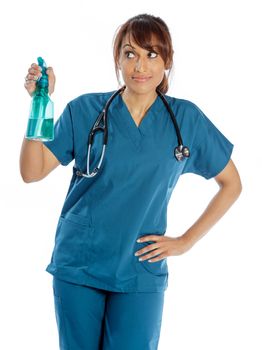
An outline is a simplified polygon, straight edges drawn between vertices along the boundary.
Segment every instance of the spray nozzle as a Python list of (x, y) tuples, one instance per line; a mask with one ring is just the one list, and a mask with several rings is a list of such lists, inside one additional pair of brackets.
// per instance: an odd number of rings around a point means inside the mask
[(38, 86), (41, 87), (48, 87), (48, 76), (46, 72), (47, 67), (45, 62), (43, 58), (41, 57), (39, 57), (37, 58), (38, 64), (42, 69), (42, 75), (41, 77), (37, 83)]

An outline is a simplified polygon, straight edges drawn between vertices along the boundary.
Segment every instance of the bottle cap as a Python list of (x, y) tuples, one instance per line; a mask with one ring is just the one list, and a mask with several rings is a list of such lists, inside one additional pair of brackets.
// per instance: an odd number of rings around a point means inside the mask
[(42, 74), (41, 78), (37, 81), (37, 85), (40, 87), (48, 87), (48, 76), (46, 72), (47, 67), (45, 62), (43, 58), (41, 57), (39, 57), (37, 58), (38, 64), (42, 69), (41, 74), (42, 72)]

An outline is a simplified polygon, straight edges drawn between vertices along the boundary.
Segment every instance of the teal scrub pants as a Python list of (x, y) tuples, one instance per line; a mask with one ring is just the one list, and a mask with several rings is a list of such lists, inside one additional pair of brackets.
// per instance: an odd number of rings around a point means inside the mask
[(164, 301), (164, 292), (145, 292), (131, 293), (113, 292), (92, 287), (70, 283), (53, 277), (53, 285), (55, 312), (59, 338), (60, 350), (157, 350), (160, 334)]

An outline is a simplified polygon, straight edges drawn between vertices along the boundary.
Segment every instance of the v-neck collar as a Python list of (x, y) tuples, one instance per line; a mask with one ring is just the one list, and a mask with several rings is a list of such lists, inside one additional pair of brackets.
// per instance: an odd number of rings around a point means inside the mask
[(162, 116), (159, 115), (163, 107), (163, 103), (158, 95), (147, 111), (145, 115), (138, 126), (136, 124), (131, 114), (128, 109), (128, 108), (121, 95), (119, 93), (115, 99), (114, 108), (118, 116), (117, 120), (122, 126), (126, 136), (130, 138), (139, 151), (141, 146), (143, 136), (149, 135), (152, 133), (153, 123), (157, 120), (155, 119)]

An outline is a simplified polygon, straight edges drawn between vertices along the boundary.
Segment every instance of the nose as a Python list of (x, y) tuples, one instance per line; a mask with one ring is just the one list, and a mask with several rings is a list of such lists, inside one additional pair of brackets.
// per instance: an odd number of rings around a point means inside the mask
[(136, 62), (135, 67), (135, 71), (140, 72), (145, 72), (147, 67), (146, 59), (141, 57), (137, 59)]

